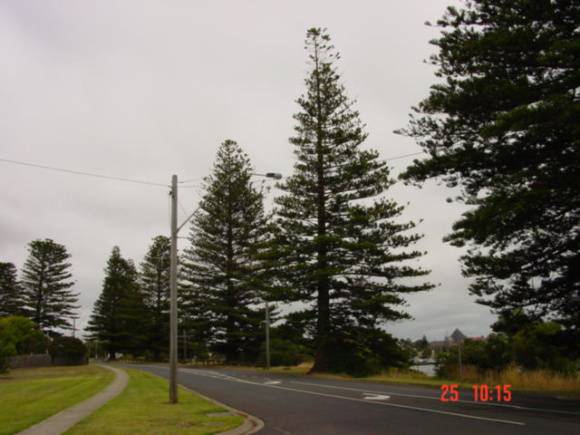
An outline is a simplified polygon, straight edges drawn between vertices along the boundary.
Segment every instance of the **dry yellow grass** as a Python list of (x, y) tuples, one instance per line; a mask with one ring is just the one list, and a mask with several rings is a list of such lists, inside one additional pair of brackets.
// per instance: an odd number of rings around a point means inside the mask
[(513, 389), (524, 390), (547, 392), (558, 392), (580, 394), (580, 376), (567, 376), (545, 370), (537, 370), (527, 371), (521, 370), (516, 367), (509, 367), (498, 374), (488, 373), (480, 378), (480, 383), (511, 384)]

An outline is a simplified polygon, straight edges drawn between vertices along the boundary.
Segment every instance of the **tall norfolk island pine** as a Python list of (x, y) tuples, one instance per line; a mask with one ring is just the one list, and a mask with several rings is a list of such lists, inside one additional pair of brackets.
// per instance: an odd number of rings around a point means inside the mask
[(138, 283), (137, 271), (132, 261), (123, 258), (118, 247), (114, 247), (107, 263), (102, 292), (95, 304), (87, 329), (92, 339), (99, 341), (103, 348), (109, 355), (109, 359), (114, 360), (117, 352), (128, 353), (139, 356), (143, 351), (146, 338), (149, 331), (148, 324), (148, 315)]
[(145, 304), (149, 312), (151, 329), (148, 335), (148, 347), (153, 353), (154, 359), (159, 360), (162, 354), (167, 354), (169, 346), (169, 301), (170, 271), (170, 239), (165, 236), (156, 236), (141, 265), (140, 283), (144, 298)]
[(12, 263), (6, 262), (0, 262), (0, 317), (7, 316), (13, 316), (22, 314), (22, 297), (20, 284), (18, 284), (16, 267)]
[(234, 141), (226, 140), (219, 148), (212, 174), (205, 179), (206, 191), (193, 222), (190, 238), (191, 246), (185, 252), (182, 264), (181, 278), (184, 285), (182, 291), (182, 316), (189, 333), (198, 340), (206, 342), (210, 349), (222, 353), (228, 362), (255, 361), (262, 338), (261, 328), (262, 312), (255, 305), (261, 301), (256, 287), (250, 281), (257, 264), (255, 253), (258, 245), (264, 240), (266, 229), (266, 218), (264, 214), (262, 193), (254, 188), (251, 182), (252, 167), (248, 157)]
[(438, 176), (450, 187), (461, 187), (460, 201), (472, 206), (454, 225), (448, 240), (454, 245), (471, 248), (462, 258), (465, 274), (475, 278), (469, 290), (479, 297), (478, 302), (488, 305), (497, 312), (524, 309), (528, 315), (558, 319), (572, 330), (580, 331), (580, 148), (580, 46), (579, 42), (580, 2), (566, 0), (506, 1), (472, 0), (459, 9), (451, 7), (437, 24), (442, 30), (441, 36), (432, 42), (439, 50), (430, 58), (442, 80), (431, 88), (430, 95), (420, 103), (406, 133), (414, 137), (430, 157), (416, 162), (403, 174), (406, 179), (421, 182)]
[(50, 239), (32, 241), (29, 245), (29, 254), (22, 271), (22, 297), (26, 314), (45, 332), (54, 332), (58, 328), (67, 329), (72, 328), (71, 321), (77, 309), (78, 295), (70, 289), (75, 285), (70, 271), (71, 265), (69, 261), (70, 255), (67, 251), (65, 246), (57, 243)]
[(275, 248), (282, 275), (288, 282), (289, 299), (308, 303), (317, 314), (316, 360), (312, 371), (358, 370), (354, 365), (371, 360), (384, 337), (379, 328), (382, 322), (409, 317), (398, 308), (405, 303), (402, 294), (430, 289), (431, 284), (412, 285), (406, 278), (421, 276), (429, 272), (402, 263), (419, 258), (423, 253), (407, 249), (421, 236), (405, 232), (415, 227), (414, 222), (398, 223), (393, 220), (401, 214), (403, 207), (381, 196), (393, 183), (386, 162), (380, 161), (377, 152), (362, 148), (366, 136), (358, 112), (352, 108), (353, 102), (347, 98), (334, 64), (338, 57), (325, 30), (311, 29), (307, 32), (306, 47), (309, 53), (310, 71), (306, 79), (306, 93), (297, 100), (301, 110), (296, 116), (295, 136), (291, 140), (298, 160), (294, 167), (294, 174), (280, 186), (287, 194), (276, 199), (280, 240)]

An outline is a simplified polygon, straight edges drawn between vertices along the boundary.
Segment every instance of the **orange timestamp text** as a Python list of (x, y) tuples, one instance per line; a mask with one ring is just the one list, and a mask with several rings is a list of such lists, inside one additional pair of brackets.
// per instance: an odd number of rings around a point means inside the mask
[[(472, 387), (472, 400), (478, 402), (511, 402), (512, 398), (511, 385), (509, 384), (496, 385), (478, 384), (474, 384)], [(441, 389), (440, 402), (456, 402), (460, 400), (459, 384), (442, 384)]]

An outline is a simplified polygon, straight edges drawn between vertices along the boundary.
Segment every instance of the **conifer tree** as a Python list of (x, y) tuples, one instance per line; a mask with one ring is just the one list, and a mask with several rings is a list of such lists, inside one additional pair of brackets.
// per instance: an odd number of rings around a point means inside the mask
[(455, 200), (471, 206), (454, 225), (447, 239), (453, 246), (469, 247), (462, 259), (465, 275), (474, 278), (469, 291), (498, 313), (521, 309), (534, 318), (556, 318), (576, 331), (580, 329), (580, 146), (580, 33), (580, 2), (567, 0), (514, 0), (508, 1), (474, 0), (465, 3), (463, 8), (450, 7), (436, 24), (441, 30), (440, 37), (431, 42), (439, 49), (430, 59), (437, 69), (438, 83), (432, 86), (430, 94), (415, 109), (408, 129), (402, 131), (415, 138), (426, 153), (426, 158), (414, 162), (403, 175), (404, 179), (419, 183), (434, 177), (461, 191)]
[(78, 307), (78, 294), (72, 291), (73, 285), (70, 258), (65, 246), (57, 243), (50, 239), (32, 241), (29, 245), (29, 255), (23, 267), (21, 284), (23, 288), (22, 294), (25, 312), (38, 326), (45, 333), (58, 333), (57, 329), (72, 329), (71, 321)]
[(122, 257), (118, 247), (114, 247), (106, 265), (102, 292), (95, 304), (87, 329), (91, 339), (98, 341), (111, 360), (116, 359), (116, 353), (128, 353), (134, 355), (141, 355), (145, 349), (148, 330), (148, 314), (143, 295), (138, 284), (138, 274), (133, 262)]
[(12, 263), (6, 262), (0, 262), (0, 317), (7, 316), (14, 316), (22, 314), (22, 297), (20, 284), (18, 284), (16, 267)]
[(420, 235), (407, 233), (415, 227), (414, 222), (401, 223), (397, 220), (404, 208), (381, 195), (393, 184), (386, 162), (380, 160), (377, 151), (362, 148), (367, 136), (358, 114), (340, 82), (335, 63), (339, 57), (324, 29), (314, 28), (307, 31), (306, 45), (309, 55), (309, 72), (305, 81), (306, 93), (297, 100), (301, 110), (293, 117), (296, 121), (295, 134), (289, 141), (294, 145), (297, 158), (293, 174), (280, 187), (286, 194), (276, 199), (278, 238), (272, 257), (279, 265), (279, 276), (287, 282), (287, 300), (301, 301), (316, 313), (317, 324), (315, 364), (312, 371), (354, 370), (357, 363), (371, 360), (386, 338), (379, 328), (384, 321), (401, 319), (409, 316), (399, 308), (404, 304), (403, 294), (430, 289), (431, 285), (426, 283), (414, 285), (407, 278), (425, 275), (427, 271), (407, 264), (421, 256), (421, 252), (407, 249), (419, 239)]
[(224, 355), (226, 362), (253, 361), (257, 358), (262, 334), (261, 323), (263, 311), (255, 306), (260, 302), (258, 287), (250, 281), (258, 263), (256, 256), (257, 246), (264, 240), (267, 224), (263, 208), (263, 195), (251, 183), (252, 167), (248, 157), (234, 141), (226, 140), (219, 148), (212, 174), (205, 179), (205, 193), (193, 222), (190, 237), (191, 245), (184, 254), (181, 276), (183, 282), (182, 311), (185, 323), (196, 327), (190, 334), (207, 341), (208, 347)]
[(141, 265), (141, 271), (140, 278), (141, 286), (151, 321), (151, 327), (148, 337), (148, 349), (152, 352), (155, 359), (159, 360), (162, 354), (168, 354), (169, 340), (169, 298), (170, 254), (170, 239), (165, 236), (156, 236)]

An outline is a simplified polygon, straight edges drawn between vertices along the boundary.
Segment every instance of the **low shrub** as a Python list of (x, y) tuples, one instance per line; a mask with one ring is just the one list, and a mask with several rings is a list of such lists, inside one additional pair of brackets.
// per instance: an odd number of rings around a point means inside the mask
[(9, 316), (0, 319), (0, 373), (8, 371), (8, 358), (12, 356), (46, 352), (48, 345), (49, 339), (41, 332), (33, 321), (25, 317), (17, 316)]
[(49, 348), (49, 352), (51, 356), (53, 364), (58, 365), (80, 365), (88, 363), (88, 350), (85, 344), (79, 338), (60, 336), (62, 337), (55, 337), (52, 342)]

